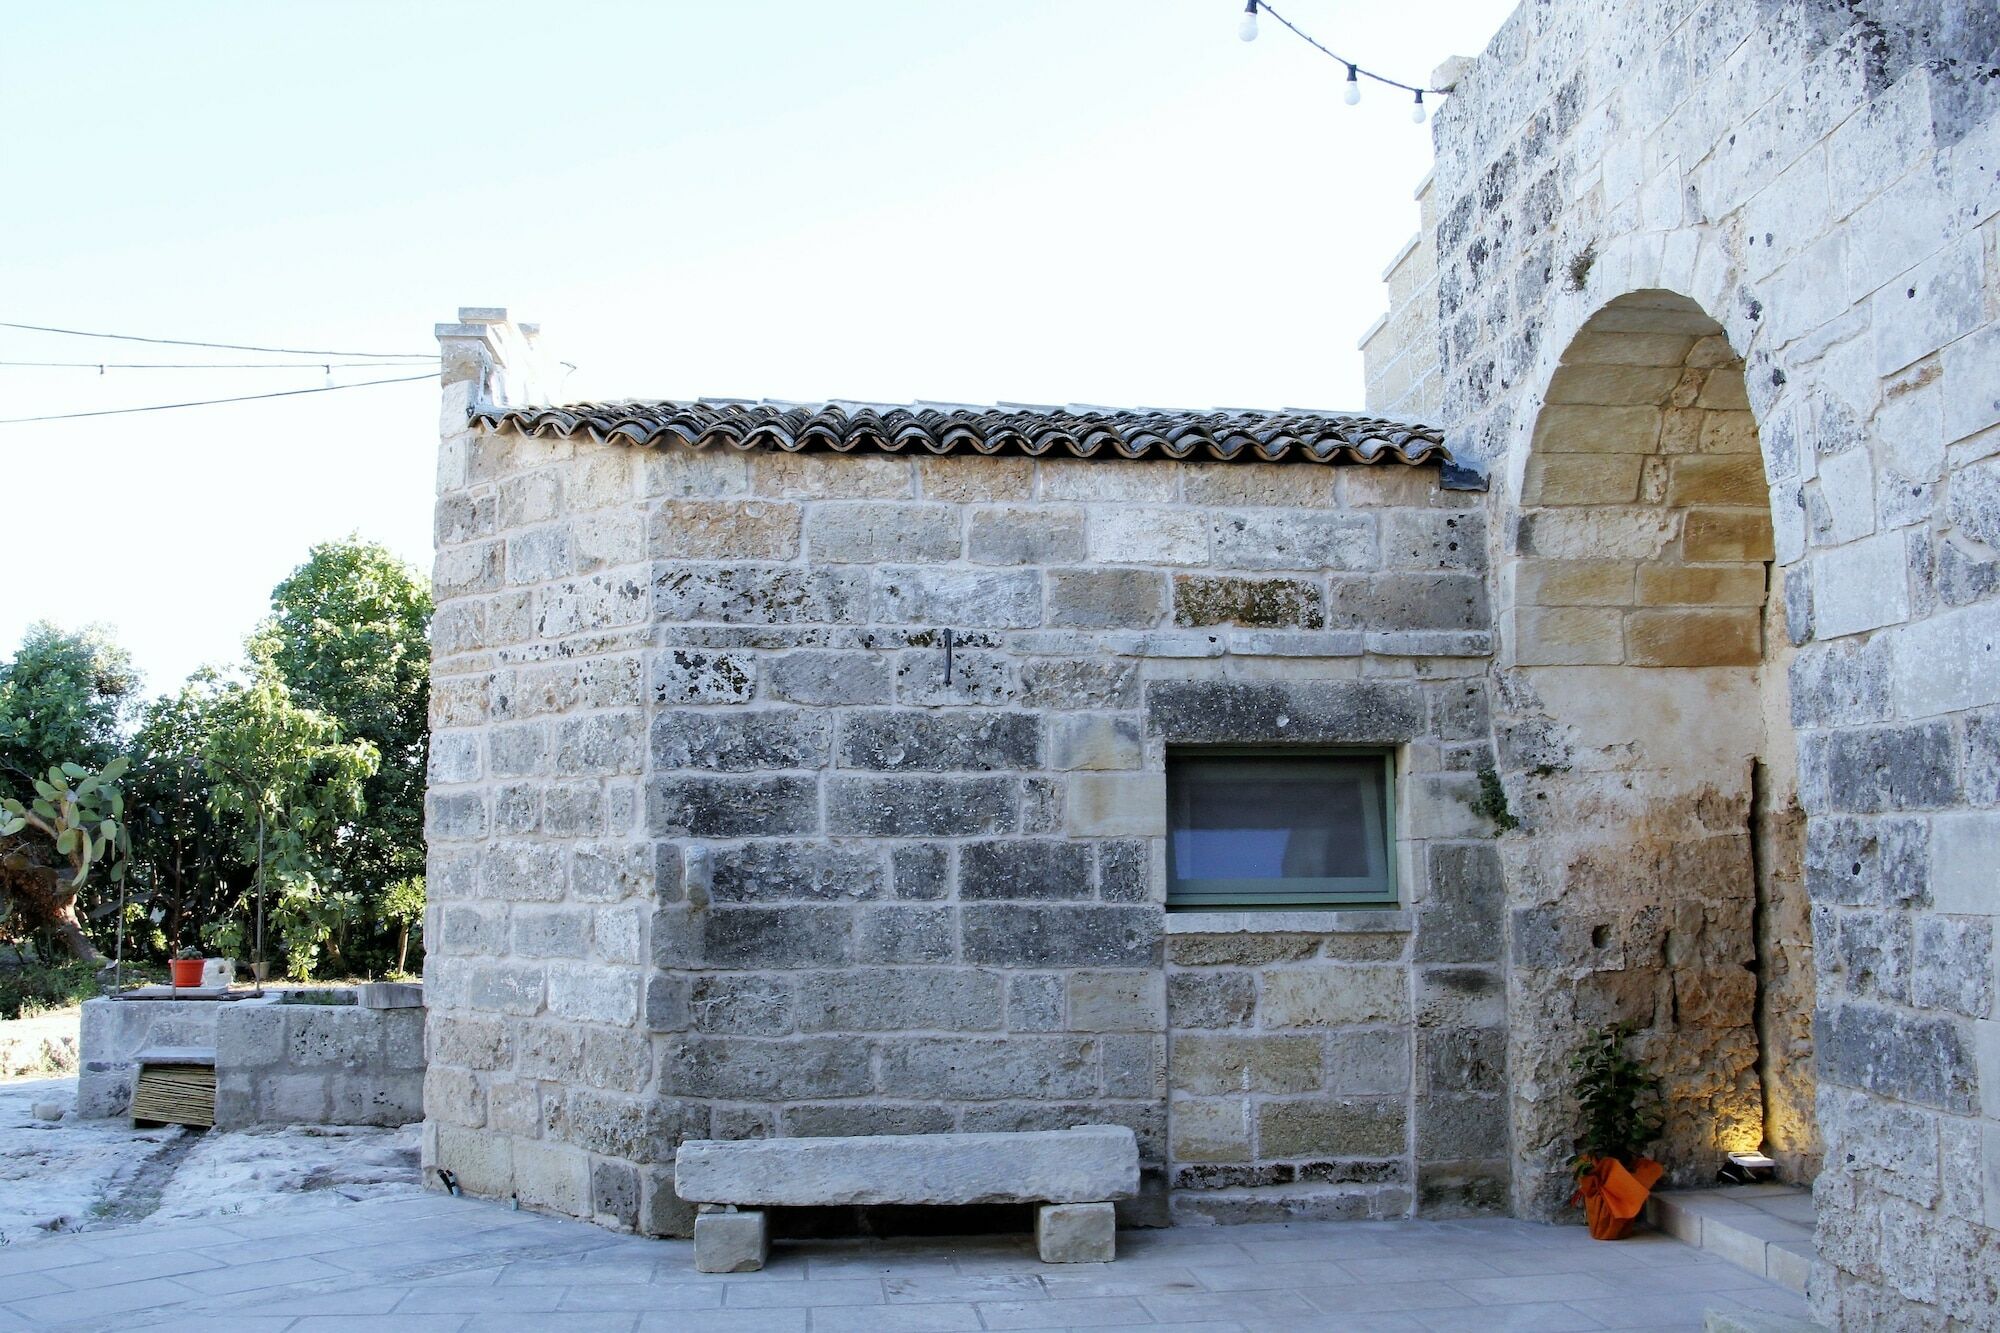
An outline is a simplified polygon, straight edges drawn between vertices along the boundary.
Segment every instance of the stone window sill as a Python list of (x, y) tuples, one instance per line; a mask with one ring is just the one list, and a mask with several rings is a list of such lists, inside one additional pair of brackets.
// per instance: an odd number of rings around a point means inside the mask
[(1165, 915), (1166, 934), (1301, 933), (1409, 933), (1413, 928), (1413, 913), (1399, 909), (1310, 909), (1302, 910), (1221, 911), (1217, 910), (1168, 911)]

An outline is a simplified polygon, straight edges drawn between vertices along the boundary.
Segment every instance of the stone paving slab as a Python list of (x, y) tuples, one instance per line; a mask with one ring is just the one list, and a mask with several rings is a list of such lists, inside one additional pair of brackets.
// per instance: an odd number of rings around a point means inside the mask
[(1026, 1236), (781, 1243), (762, 1273), (697, 1275), (689, 1242), (642, 1240), (472, 1199), (429, 1197), (309, 1204), (278, 1214), (153, 1229), (144, 1226), (50, 1238), (0, 1250), (0, 1333), (29, 1328), (81, 1333), (128, 1329), (295, 1333), (453, 1333), (456, 1329), (704, 1333), (952, 1333), (956, 1330), (1171, 1327), (1179, 1333), (1251, 1333), (1255, 1330), (1428, 1333), (1629, 1329), (1698, 1330), (1708, 1309), (1806, 1313), (1802, 1297), (1664, 1235), (1648, 1232), (1615, 1244), (1592, 1243), (1580, 1227), (1554, 1228), (1502, 1219), (1450, 1222), (1275, 1224), (1121, 1232), (1116, 1264), (1050, 1270)]

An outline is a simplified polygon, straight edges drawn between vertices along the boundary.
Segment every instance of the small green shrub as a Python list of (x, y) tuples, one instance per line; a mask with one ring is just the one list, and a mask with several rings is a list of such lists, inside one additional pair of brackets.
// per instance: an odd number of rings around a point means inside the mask
[(1571, 1061), (1581, 1122), (1574, 1167), (1580, 1176), (1596, 1161), (1610, 1156), (1629, 1168), (1658, 1137), (1664, 1122), (1659, 1080), (1624, 1051), (1633, 1031), (1628, 1023), (1592, 1031)]
[(298, 989), (283, 991), (280, 996), (280, 1003), (302, 1005), (343, 1006), (355, 1004), (355, 996), (351, 991), (327, 989)]
[(18, 966), (0, 968), (0, 1019), (30, 1018), (45, 1013), (69, 1008), (100, 993), (95, 966), (85, 961), (66, 960), (28, 963)]

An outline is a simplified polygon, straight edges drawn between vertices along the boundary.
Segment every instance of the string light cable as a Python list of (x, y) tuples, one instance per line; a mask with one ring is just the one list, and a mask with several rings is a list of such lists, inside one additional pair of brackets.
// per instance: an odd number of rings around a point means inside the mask
[(347, 390), (380, 385), (407, 383), (436, 379), (436, 371), (428, 371), (424, 374), (317, 387), (185, 402), (14, 418), (0, 418), (0, 425), (11, 425), (171, 410)]
[(1247, 0), (1238, 28), (1238, 35), (1243, 42), (1252, 42), (1258, 37), (1258, 16), (1260, 12), (1268, 15), (1312, 47), (1346, 67), (1347, 71), (1343, 99), (1350, 106), (1358, 104), (1361, 96), (1359, 80), (1363, 78), (1412, 94), (1411, 121), (1421, 124), (1426, 120), (1425, 95), (1444, 96), (1452, 90), (1410, 84), (1370, 71), (1336, 53), (1310, 35), (1262, 0)]
[(0, 321), (0, 328), (4, 328), (87, 338), (272, 354), (337, 358), (360, 358), (372, 361), (436, 361), (440, 358), (435, 354), (344, 351), (251, 345), (152, 337), (115, 333), (94, 332), (13, 322)]

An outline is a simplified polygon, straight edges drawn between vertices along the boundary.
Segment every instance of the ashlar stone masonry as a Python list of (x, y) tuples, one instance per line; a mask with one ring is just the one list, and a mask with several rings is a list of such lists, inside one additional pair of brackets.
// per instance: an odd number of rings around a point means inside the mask
[[(1442, 487), (1437, 466), (811, 453), (535, 436), (511, 425), (468, 425), (468, 408), (532, 394), (533, 335), (492, 311), (442, 329), (447, 365), (437, 536), (426, 1160), (470, 1191), (653, 1234), (686, 1234), (694, 1213), (672, 1193), (673, 1150), (684, 1139), (1037, 1130), (1110, 1122), (1137, 1132), (1145, 1183), (1126, 1220), (1401, 1216), (1499, 1206), (1505, 1191), (1504, 984), (1498, 962), (1499, 873), (1477, 775), (1492, 768), (1485, 681), (1491, 645), (1482, 495)], [(1242, 916), (1164, 911), (1167, 748), (1220, 744), (1395, 747), (1400, 909)]]

